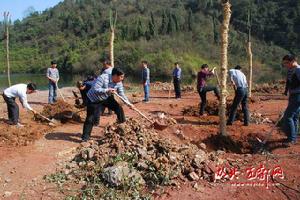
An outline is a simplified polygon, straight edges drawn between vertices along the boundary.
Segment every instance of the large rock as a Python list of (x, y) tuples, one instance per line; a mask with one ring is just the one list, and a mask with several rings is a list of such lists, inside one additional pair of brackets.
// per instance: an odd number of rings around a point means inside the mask
[(102, 176), (110, 185), (115, 186), (121, 186), (129, 181), (131, 182), (133, 181), (141, 185), (143, 185), (146, 183), (145, 182), (141, 175), (135, 170), (129, 168), (127, 162), (119, 162), (114, 165), (115, 166), (105, 168), (102, 174)]
[(204, 161), (208, 160), (208, 156), (207, 155), (203, 150), (199, 149), (195, 155), (195, 156), (192, 163), (193, 163), (194, 166), (198, 168), (201, 168)]

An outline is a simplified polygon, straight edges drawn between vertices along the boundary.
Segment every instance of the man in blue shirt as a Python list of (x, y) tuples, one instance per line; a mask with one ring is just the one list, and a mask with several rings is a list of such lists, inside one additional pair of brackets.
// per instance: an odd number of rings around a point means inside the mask
[(288, 105), (284, 114), (284, 121), (285, 131), (287, 135), (287, 140), (285, 143), (285, 145), (289, 146), (296, 143), (298, 130), (298, 122), (300, 110), (300, 66), (297, 62), (297, 60), (295, 56), (291, 55), (287, 55), (283, 57), (282, 62), (282, 66), (286, 67), (288, 70), (292, 72), (288, 77), (290, 81), (289, 84), (288, 90), (289, 96)]
[(232, 125), (235, 119), (238, 106), (241, 102), (242, 107), (242, 111), (244, 116), (244, 126), (248, 126), (249, 124), (249, 119), (248, 100), (248, 86), (247, 82), (246, 77), (242, 71), (241, 73), (241, 66), (237, 65), (234, 69), (229, 70), (229, 72), (230, 78), (235, 90), (235, 96), (232, 104), (230, 110), (229, 117), (227, 121), (227, 125)]
[(144, 90), (144, 100), (142, 101), (146, 102), (149, 102), (150, 92), (150, 71), (148, 67), (148, 62), (146, 61), (142, 61), (142, 68), (143, 66), (142, 75), (142, 82)]
[(181, 90), (180, 86), (181, 78), (181, 69), (178, 62), (177, 62), (173, 65), (175, 65), (175, 67), (172, 74), (173, 76), (173, 81), (175, 93), (175, 98), (177, 99), (181, 98)]
[(123, 86), (122, 82), (124, 78), (124, 73), (121, 69), (117, 68), (113, 68), (112, 73), (110, 74), (103, 74), (99, 76), (87, 94), (88, 99), (87, 108), (87, 114), (86, 119), (84, 123), (83, 129), (82, 140), (85, 141), (89, 140), (92, 129), (95, 122), (95, 113), (99, 113), (102, 107), (107, 107), (114, 111), (117, 116), (118, 123), (122, 123), (125, 122), (125, 117), (123, 109), (121, 105), (114, 99), (113, 94), (116, 92), (131, 105), (125, 95)]

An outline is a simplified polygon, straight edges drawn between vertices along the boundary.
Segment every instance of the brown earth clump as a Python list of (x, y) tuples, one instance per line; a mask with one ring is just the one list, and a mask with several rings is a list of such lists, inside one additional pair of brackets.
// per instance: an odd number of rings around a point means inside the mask
[(1, 130), (0, 135), (0, 146), (26, 146), (31, 144), (36, 140), (40, 138), (51, 129), (49, 126), (36, 123), (25, 124), (25, 126), (19, 128), (15, 126), (9, 125), (3, 121), (0, 121), (0, 126)]
[[(61, 100), (58, 100), (56, 103), (52, 104), (48, 104), (43, 107), (43, 112), (42, 110), (41, 114), (51, 119), (53, 118), (54, 119), (59, 120), (63, 123), (65, 123), (69, 121), (82, 122), (83, 116), (82, 117), (83, 113), (81, 111), (79, 114), (78, 110), (79, 111), (76, 107), (68, 103)], [(36, 116), (36, 120), (43, 121), (45, 120), (38, 116)]]

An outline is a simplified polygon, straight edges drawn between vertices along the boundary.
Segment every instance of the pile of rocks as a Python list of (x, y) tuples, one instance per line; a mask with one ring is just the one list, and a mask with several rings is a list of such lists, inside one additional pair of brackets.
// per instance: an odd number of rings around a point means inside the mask
[[(140, 119), (128, 119), (126, 123), (109, 125), (105, 129), (104, 136), (98, 141), (91, 141), (87, 143), (83, 143), (77, 150), (77, 154), (73, 160), (67, 164), (67, 168), (65, 171), (70, 180), (82, 180), (83, 177), (101, 177), (103, 182), (111, 187), (123, 187), (128, 181), (133, 182), (146, 188), (164, 185), (178, 185), (182, 181), (196, 181), (200, 179), (205, 179), (213, 182), (217, 164), (224, 164), (225, 160), (218, 158), (215, 153), (207, 153), (205, 144), (201, 144), (199, 149), (195, 144), (178, 144), (167, 138), (160, 136), (155, 130), (146, 128), (143, 124)], [(91, 182), (85, 184), (92, 184)]]

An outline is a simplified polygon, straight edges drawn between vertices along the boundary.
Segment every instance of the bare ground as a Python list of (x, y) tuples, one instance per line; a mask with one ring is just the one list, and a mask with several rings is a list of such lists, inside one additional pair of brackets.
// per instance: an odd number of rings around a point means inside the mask
[[(229, 159), (241, 174), (238, 175), (239, 179), (235, 179), (224, 182), (218, 181), (210, 183), (206, 181), (190, 182), (183, 183), (180, 187), (169, 187), (154, 194), (155, 199), (167, 200), (184, 199), (285, 199), (300, 199), (300, 182), (299, 153), (300, 147), (299, 143), (289, 148), (282, 147), (282, 141), (285, 137), (283, 133), (276, 129), (268, 142), (272, 155), (252, 154), (252, 143), (257, 138), (264, 139), (274, 124), (252, 124), (248, 127), (244, 127), (238, 120), (234, 125), (228, 128), (228, 133), (231, 137), (230, 146), (226, 152), (222, 152), (223, 159)], [(70, 159), (74, 153), (74, 149), (79, 146), (82, 128), (82, 124), (74, 122), (62, 124), (56, 127), (51, 127), (33, 120), (31, 115), (21, 109), (21, 121), (27, 125), (19, 130), (9, 127), (4, 123), (7, 116), (5, 104), (1, 103), (1, 117), (0, 125), (1, 129), (0, 140), (0, 199), (63, 199), (64, 195), (58, 192), (56, 186), (46, 183), (43, 179), (44, 175), (52, 173), (66, 160)], [(137, 103), (136, 107), (149, 114), (158, 111), (164, 111), (177, 120), (177, 124), (170, 127), (160, 133), (180, 143), (183, 139), (195, 144), (205, 142), (209, 151), (215, 151), (229, 144), (220, 144), (217, 139), (218, 127), (218, 116), (199, 117), (182, 115), (183, 108), (187, 106), (196, 106), (199, 102), (199, 97), (196, 93), (186, 92), (181, 100), (176, 100), (168, 97), (168, 92), (151, 92), (152, 98), (150, 104)], [(275, 181), (278, 185), (267, 188), (263, 186), (236, 186), (232, 184), (246, 181), (246, 170), (250, 167), (259, 168), (263, 164), (267, 170), (280, 166), (284, 174), (284, 179), (270, 180), (271, 184)], [(262, 95), (254, 94), (263, 100), (250, 104), (250, 112), (260, 112), (275, 122), (281, 112), (286, 106), (287, 102), (286, 98), (275, 94)], [(29, 96), (29, 100), (34, 108), (41, 111), (47, 100), (47, 92), (43, 91)], [(116, 116), (103, 116), (101, 120), (100, 126), (93, 129), (93, 140), (101, 136), (104, 126), (115, 121)], [(64, 88), (63, 92), (70, 104), (74, 104), (70, 88)], [(126, 115), (131, 117), (138, 116), (134, 112), (125, 108)], [(178, 136), (175, 130), (182, 130), (183, 135)], [(208, 95), (210, 100), (216, 100), (213, 96)], [(136, 97), (142, 99), (141, 94)], [(259, 181), (254, 179), (252, 183)]]

